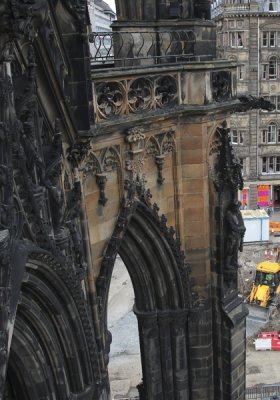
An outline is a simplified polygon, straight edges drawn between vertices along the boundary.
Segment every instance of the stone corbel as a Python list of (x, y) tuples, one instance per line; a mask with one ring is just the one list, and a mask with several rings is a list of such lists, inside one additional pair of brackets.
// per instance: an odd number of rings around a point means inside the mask
[(158, 172), (158, 176), (157, 181), (159, 185), (162, 185), (165, 179), (163, 176), (163, 168), (165, 157), (165, 155), (163, 154), (159, 155), (156, 155), (155, 158), (155, 162), (157, 166)]
[(99, 188), (100, 192), (100, 196), (98, 202), (103, 206), (105, 206), (108, 200), (106, 197), (105, 192), (105, 188), (107, 180), (107, 177), (105, 173), (104, 172), (102, 173), (96, 173), (96, 182)]
[(145, 135), (144, 131), (142, 127), (132, 127), (127, 131), (126, 135), (125, 140), (128, 144), (128, 147), (126, 163), (126, 170), (130, 172), (130, 179), (134, 179), (137, 177), (141, 178), (143, 176), (144, 156), (143, 156), (145, 140)]

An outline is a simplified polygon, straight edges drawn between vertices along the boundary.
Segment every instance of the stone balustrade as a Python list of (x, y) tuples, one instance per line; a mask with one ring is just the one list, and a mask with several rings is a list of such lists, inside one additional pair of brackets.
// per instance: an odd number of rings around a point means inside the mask
[(110, 71), (106, 69), (94, 71), (92, 78), (94, 116), (94, 123), (102, 123), (109, 120), (115, 120), (138, 114), (150, 114), (163, 112), (171, 109), (175, 111), (189, 107), (199, 107), (233, 100), (235, 96), (233, 85), (236, 72), (234, 63), (222, 61), (193, 63), (177, 66), (156, 66), (148, 68), (137, 68), (128, 74), (126, 70)]

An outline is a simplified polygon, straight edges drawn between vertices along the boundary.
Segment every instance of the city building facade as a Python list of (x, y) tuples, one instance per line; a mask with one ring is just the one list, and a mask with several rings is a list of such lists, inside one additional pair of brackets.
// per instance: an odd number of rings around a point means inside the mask
[[(255, 97), (236, 98), (236, 62), (216, 58), (216, 27), (210, 16), (210, 0), (178, 0), (116, 1), (117, 16), (111, 37), (114, 53), (90, 56), (89, 41), (98, 47), (100, 36), (95, 32), (90, 32), (87, 0), (14, 0), (0, 3), (0, 182), (0, 398), (7, 400), (111, 400), (108, 366), (112, 337), (107, 324), (108, 295), (116, 257), (120, 255), (130, 275), (135, 295), (134, 312), (137, 318), (141, 356), (142, 380), (138, 386), (140, 400), (245, 400), (245, 374), (246, 308), (238, 294), (237, 280), (238, 258), (245, 232), (237, 194), (243, 187), (241, 168), (233, 153), (227, 126), (231, 113), (267, 105)], [(100, 57), (108, 58), (109, 63), (101, 64)]]
[(276, 106), (270, 111), (253, 110), (236, 115), (232, 115), (230, 122), (231, 138), (232, 143), (243, 167), (243, 175), (245, 182), (242, 199), (243, 204), (250, 208), (274, 206), (280, 208), (280, 79), (280, 71), (279, 67), (280, 53), (280, 2), (269, 0), (253, 1), (217, 0), (212, 5), (212, 17), (217, 23), (217, 56), (223, 58), (238, 62), (237, 85), (237, 94), (242, 95), (250, 94), (269, 100)]
[[(111, 24), (115, 20), (116, 16), (115, 12), (112, 9), (105, 1), (101, 0), (88, 0), (88, 8), (91, 27), (92, 32), (96, 32), (99, 33), (99, 37), (99, 41), (96, 47), (90, 42), (90, 52), (94, 57), (98, 53), (101, 58), (107, 58), (109, 52), (113, 53), (111, 47), (110, 49), (111, 39), (110, 32), (112, 31)], [(100, 33), (104, 33), (102, 36)]]

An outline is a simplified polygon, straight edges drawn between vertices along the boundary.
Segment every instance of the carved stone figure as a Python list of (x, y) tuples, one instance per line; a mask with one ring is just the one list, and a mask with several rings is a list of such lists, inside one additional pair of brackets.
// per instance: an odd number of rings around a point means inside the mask
[(238, 251), (243, 251), (243, 240), (246, 229), (244, 224), (240, 210), (241, 202), (235, 200), (229, 207), (225, 217), (228, 230), (228, 235), (226, 245), (226, 267), (228, 271), (233, 270), (239, 267), (238, 262)]
[(237, 97), (240, 102), (240, 103), (237, 107), (236, 111), (239, 112), (245, 112), (254, 109), (260, 109), (270, 111), (274, 111), (276, 107), (275, 105), (268, 100), (267, 100), (262, 97), (257, 97), (250, 95), (244, 95)]
[(64, 194), (59, 182), (61, 171), (61, 165), (62, 143), (61, 132), (59, 132), (58, 120), (56, 123), (56, 131), (51, 148), (50, 148), (52, 152), (49, 151), (48, 158), (49, 164), (46, 170), (46, 174), (44, 182), (49, 194), (50, 206), (52, 217), (53, 226), (55, 234), (60, 231), (63, 220), (65, 208), (64, 205)]

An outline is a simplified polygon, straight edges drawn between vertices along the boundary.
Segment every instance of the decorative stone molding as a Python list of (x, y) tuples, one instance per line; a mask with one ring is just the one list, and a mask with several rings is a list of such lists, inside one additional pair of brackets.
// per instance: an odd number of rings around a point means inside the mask
[(242, 242), (245, 230), (241, 215), (239, 209), (241, 203), (237, 201), (237, 191), (243, 189), (243, 179), (241, 169), (241, 165), (235, 157), (229, 135), (230, 130), (224, 121), (222, 127), (218, 127), (212, 141), (208, 154), (209, 174), (214, 184), (217, 194), (217, 201), (218, 205), (215, 216), (217, 227), (217, 269), (221, 275), (222, 279), (223, 296), (226, 298), (232, 295), (232, 291), (236, 291), (237, 287), (238, 250), (242, 252)]
[(107, 174), (110, 173), (120, 167), (121, 163), (120, 161), (119, 146), (113, 146), (104, 148), (97, 152), (89, 151), (88, 155), (84, 159), (83, 163), (81, 164), (80, 169), (84, 172), (85, 176), (89, 174), (93, 174), (96, 178), (96, 182), (99, 188), (100, 193), (99, 202), (102, 206), (106, 205), (108, 199), (106, 197), (105, 190), (107, 178)]
[(147, 156), (153, 156), (158, 170), (158, 177), (157, 181), (159, 185), (162, 185), (165, 179), (163, 176), (163, 168), (166, 154), (173, 152), (176, 148), (175, 141), (175, 133), (173, 130), (157, 134), (159, 135), (152, 136), (146, 140), (145, 148)]
[(226, 122), (222, 128), (217, 128), (216, 134), (212, 141), (209, 151), (208, 160), (210, 174), (218, 191), (222, 192), (228, 188), (232, 190), (235, 193), (238, 189), (242, 191), (243, 185), (243, 181), (241, 169), (242, 169), (241, 165), (236, 158), (231, 143), (229, 135), (230, 129), (226, 127)]
[(144, 129), (141, 127), (131, 127), (127, 132), (127, 134), (125, 139), (128, 143), (132, 144), (130, 143), (138, 142), (145, 139)]
[(96, 122), (101, 122), (105, 120), (116, 118), (120, 116), (137, 113), (145, 111), (151, 111), (159, 109), (168, 108), (178, 104), (178, 89), (177, 76), (169, 74), (168, 75), (143, 77), (119, 81), (93, 82), (94, 90), (94, 99), (96, 118)]

